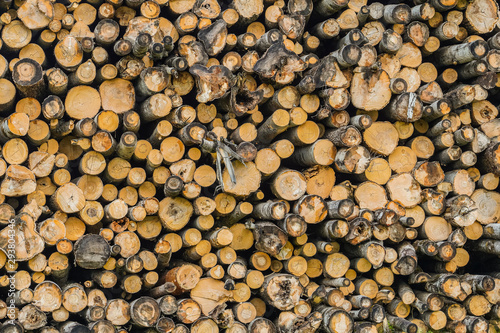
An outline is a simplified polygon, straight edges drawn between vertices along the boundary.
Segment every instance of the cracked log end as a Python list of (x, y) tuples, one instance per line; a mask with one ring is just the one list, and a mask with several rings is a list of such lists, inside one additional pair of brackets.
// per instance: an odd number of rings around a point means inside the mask
[(261, 293), (262, 297), (275, 307), (283, 311), (292, 309), (299, 301), (302, 293), (302, 287), (297, 277), (287, 274), (278, 274), (274, 275), (271, 275), (266, 278), (261, 289)]
[(284, 44), (281, 42), (272, 45), (265, 53), (263, 57), (257, 61), (253, 69), (257, 73), (263, 78), (268, 79), (273, 79), (276, 83), (285, 84), (292, 82), (295, 77), (295, 73), (304, 71), (308, 65), (297, 56), (294, 52), (287, 50)]
[(222, 97), (229, 89), (233, 84), (234, 79), (230, 70), (224, 66), (216, 65), (209, 68), (199, 65), (193, 65), (189, 70), (191, 74), (195, 76), (198, 90), (199, 91), (196, 97), (199, 103), (206, 103)]

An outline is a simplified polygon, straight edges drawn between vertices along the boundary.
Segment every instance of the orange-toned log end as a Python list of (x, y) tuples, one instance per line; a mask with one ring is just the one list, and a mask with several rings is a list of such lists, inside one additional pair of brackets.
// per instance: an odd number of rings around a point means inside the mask
[(236, 179), (236, 183), (233, 183), (230, 178), (228, 170), (224, 169), (222, 176), (222, 181), (224, 185), (224, 190), (228, 193), (240, 197), (245, 197), (258, 190), (260, 186), (261, 178), (261, 174), (253, 162), (247, 162), (244, 164), (238, 161), (234, 161), (232, 162)]
[(102, 108), (105, 110), (110, 110), (120, 114), (133, 109), (135, 104), (135, 91), (134, 87), (131, 82), (126, 80), (120, 79), (114, 79), (112, 80), (107, 80), (100, 85), (99, 88), (100, 98), (102, 102)]

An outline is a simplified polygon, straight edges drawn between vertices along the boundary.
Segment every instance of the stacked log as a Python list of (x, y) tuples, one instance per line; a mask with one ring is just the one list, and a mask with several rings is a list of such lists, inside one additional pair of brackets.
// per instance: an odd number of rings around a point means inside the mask
[(230, 3), (213, 0), (82, 1), (0, 0), (0, 332), (76, 333), (296, 332), (369, 333), (389, 329), (411, 333), (443, 330), (451, 332), (493, 332), (500, 329), (500, 119), (497, 106), (500, 83), (500, 25), (498, 4), (493, 0), (435, 0), (385, 4), (363, 0), (234, 0)]

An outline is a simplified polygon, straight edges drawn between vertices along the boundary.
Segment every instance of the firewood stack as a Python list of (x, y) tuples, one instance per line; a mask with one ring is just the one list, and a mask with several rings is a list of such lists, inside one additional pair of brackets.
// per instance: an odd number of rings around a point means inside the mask
[(494, 332), (500, 330), (500, 120), (497, 107), (500, 94), (500, 10), (495, 0), (419, 0), (388, 4), (363, 0), (169, 0), (0, 0), (0, 249), (0, 333), (85, 333), (166, 332), (286, 333), (369, 333), (390, 329), (412, 333), (443, 330), (459, 333)]

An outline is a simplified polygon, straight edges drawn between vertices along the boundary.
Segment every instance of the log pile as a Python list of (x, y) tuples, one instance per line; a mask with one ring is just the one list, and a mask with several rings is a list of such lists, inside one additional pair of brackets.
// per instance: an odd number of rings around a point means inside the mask
[(498, 109), (500, 86), (500, 10), (495, 0), (419, 0), (388, 4), (363, 0), (104, 0), (0, 0), (0, 332), (81, 333), (145, 332), (308, 333), (371, 333), (389, 329), (411, 333), (443, 330), (458, 333), (497, 332), (500, 328), (500, 119)]

